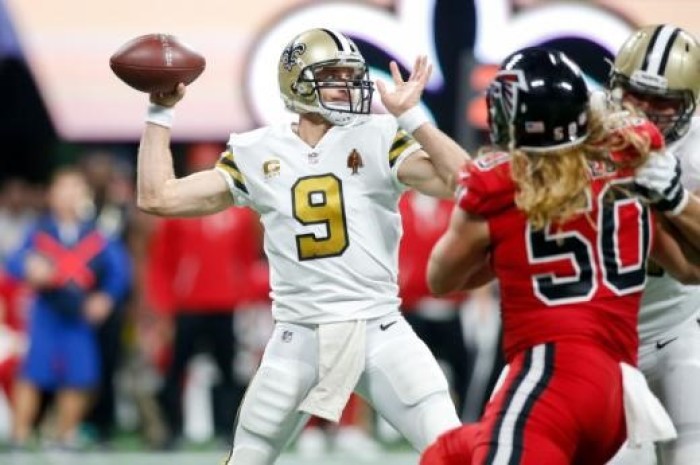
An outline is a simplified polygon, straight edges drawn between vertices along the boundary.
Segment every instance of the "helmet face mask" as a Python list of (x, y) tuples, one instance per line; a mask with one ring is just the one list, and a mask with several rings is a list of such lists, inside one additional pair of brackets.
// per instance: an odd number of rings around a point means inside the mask
[(287, 108), (296, 113), (317, 113), (333, 125), (347, 125), (358, 121), (361, 117), (370, 113), (374, 85), (370, 79), (365, 61), (354, 42), (340, 33), (325, 29), (313, 29), (300, 34), (291, 41), (283, 51), (278, 68), (278, 76), (281, 96)]
[(695, 103), (692, 99), (692, 95), (688, 92), (681, 92), (669, 91), (662, 93), (647, 89), (641, 89), (625, 80), (623, 75), (616, 78), (616, 87), (613, 95), (614, 101), (629, 103), (635, 108), (643, 112), (647, 118), (655, 124), (669, 140), (675, 140), (687, 131), (689, 122), (695, 109)]
[(627, 101), (645, 113), (648, 118), (659, 126), (668, 141), (674, 141), (681, 137), (688, 131), (700, 92), (700, 45), (696, 39), (685, 31), (670, 25), (655, 25), (640, 29), (627, 39), (616, 56), (608, 87), (614, 100), (620, 103)]
[(487, 90), (487, 98), (488, 120), (490, 131), (491, 142), (495, 145), (503, 147), (507, 147), (511, 141), (515, 142), (513, 131), (513, 127), (516, 117), (516, 110), (519, 105), (520, 95), (521, 91), (526, 90), (525, 83), (525, 77), (521, 70), (514, 70), (508, 71), (503, 69), (498, 72), (496, 77)]
[(491, 143), (500, 147), (507, 147), (511, 138), (509, 132), (510, 122), (501, 103), (502, 99), (500, 92), (500, 87), (491, 85), (487, 91), (488, 124), (490, 131), (490, 135)]
[[(315, 92), (319, 105), (326, 110), (355, 114), (368, 114), (370, 110), (372, 91), (372, 84), (369, 80), (366, 66), (361, 62), (348, 62), (341, 65), (334, 63), (330, 65), (319, 64), (308, 67), (302, 72), (297, 83), (297, 89), (302, 92), (299, 93), (308, 95), (309, 92)], [(340, 97), (332, 99), (326, 97), (330, 92)]]
[(492, 143), (503, 148), (512, 149), (517, 148), (532, 152), (544, 152), (555, 151), (583, 143), (588, 135), (588, 90), (579, 67), (561, 52), (539, 47), (532, 47), (515, 52), (506, 59), (487, 90), (487, 102), (490, 133)]

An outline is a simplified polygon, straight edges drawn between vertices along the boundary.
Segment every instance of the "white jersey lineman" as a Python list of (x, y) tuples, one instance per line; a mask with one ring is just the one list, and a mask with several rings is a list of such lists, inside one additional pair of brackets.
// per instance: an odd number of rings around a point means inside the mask
[(315, 147), (307, 146), (288, 125), (267, 127), (230, 137), (229, 146), (215, 167), (225, 176), (237, 205), (247, 205), (259, 212), (264, 226), (264, 245), (270, 268), (275, 328), (258, 370), (250, 384), (239, 413), (232, 451), (227, 463), (239, 465), (270, 465), (309, 417), (298, 409), (319, 378), (319, 354), (324, 347), (320, 342), (322, 330), (341, 322), (366, 321), (366, 332), (362, 346), (365, 364), (354, 389), (364, 397), (421, 452), (443, 432), (460, 425), (445, 377), (426, 345), (419, 339), (399, 312), (398, 284), (398, 246), (402, 231), (397, 202), (404, 188), (396, 176), (401, 163), (421, 147), (388, 115), (373, 115), (359, 125), (332, 127)]
[[(700, 286), (681, 284), (659, 267), (650, 264), (639, 317), (639, 333), (640, 337), (639, 364), (653, 392), (659, 398), (671, 417), (679, 434), (673, 448), (661, 443), (659, 450), (662, 465), (684, 465), (700, 463), (700, 360)], [(668, 145), (668, 150), (680, 159), (683, 186), (692, 191), (700, 191), (700, 118), (693, 117), (689, 131), (682, 138)], [(610, 465), (649, 465), (655, 463), (651, 450), (635, 451), (624, 447)]]
[[(675, 336), (666, 337), (668, 332), (677, 328), (689, 320), (694, 320), (700, 308), (700, 286), (689, 286), (681, 284), (664, 271), (652, 266), (646, 286), (639, 318), (639, 332), (641, 345), (654, 344), (658, 343), (663, 347), (665, 342)], [(691, 191), (700, 191), (700, 118), (696, 117), (692, 119), (688, 133), (679, 140), (668, 145), (668, 150), (680, 160), (682, 173), (681, 178), (683, 185)]]

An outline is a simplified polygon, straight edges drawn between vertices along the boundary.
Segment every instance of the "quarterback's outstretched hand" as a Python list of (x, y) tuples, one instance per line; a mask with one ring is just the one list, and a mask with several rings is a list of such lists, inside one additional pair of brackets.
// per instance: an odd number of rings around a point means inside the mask
[(649, 158), (637, 171), (635, 177), (635, 183), (640, 193), (649, 199), (656, 209), (678, 215), (688, 202), (689, 194), (680, 181), (681, 172), (679, 160), (673, 154), (666, 152), (658, 154), (652, 154)]
[(417, 56), (414, 67), (406, 81), (405, 82), (395, 61), (391, 61), (390, 66), (391, 73), (395, 86), (393, 90), (389, 90), (384, 82), (379, 79), (376, 83), (382, 102), (388, 111), (394, 116), (398, 116), (417, 105), (421, 99), (422, 93), (432, 72), (432, 65), (428, 64), (426, 55)]

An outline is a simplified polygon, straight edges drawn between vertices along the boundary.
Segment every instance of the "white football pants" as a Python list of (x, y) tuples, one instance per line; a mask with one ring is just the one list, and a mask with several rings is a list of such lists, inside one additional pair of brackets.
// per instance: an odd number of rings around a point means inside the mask
[[(435, 440), (440, 434), (461, 424), (450, 396), (446, 379), (437, 362), (427, 347), (416, 335), (399, 312), (367, 321), (365, 369), (361, 376), (355, 391), (364, 398), (420, 452)], [(241, 406), (236, 427), (233, 448), (226, 464), (235, 465), (271, 465), (287, 444), (294, 439), (309, 418), (308, 414), (297, 411), (298, 406), (318, 379), (318, 344), (314, 327), (280, 322), (276, 326), (268, 343), (260, 366), (249, 387)]]
[[(662, 335), (657, 339), (640, 347), (639, 356), (639, 367), (646, 377), (653, 393), (657, 396), (668, 412), (678, 432), (678, 439), (657, 445), (660, 465), (693, 465), (700, 464), (700, 324), (695, 316), (677, 328)], [(655, 465), (656, 461), (653, 447), (646, 447), (639, 450), (631, 450), (625, 445), (608, 465)]]

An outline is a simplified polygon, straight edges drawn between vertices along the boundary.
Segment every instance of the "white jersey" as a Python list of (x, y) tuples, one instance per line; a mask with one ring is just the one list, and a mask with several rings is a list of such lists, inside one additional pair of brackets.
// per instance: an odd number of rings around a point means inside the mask
[(398, 166), (421, 146), (398, 126), (392, 115), (372, 115), (363, 123), (347, 127), (333, 126), (315, 147), (310, 147), (295, 134), (289, 124), (266, 127), (245, 133), (231, 135), (228, 148), (216, 166), (224, 174), (237, 204), (250, 206), (260, 213), (264, 229), (264, 248), (269, 261), (273, 317), (278, 321), (314, 324), (379, 317), (398, 310), (398, 247), (402, 231), (397, 202), (404, 188), (397, 178)]
[[(644, 344), (650, 342), (693, 317), (700, 309), (700, 286), (689, 286), (681, 284), (664, 271), (655, 266), (650, 265), (649, 275), (643, 297), (639, 320), (639, 328), (640, 342)], [(684, 186), (691, 191), (700, 191), (700, 118), (693, 117), (689, 131), (679, 140), (668, 145), (668, 150), (680, 159), (682, 174), (681, 180)]]

